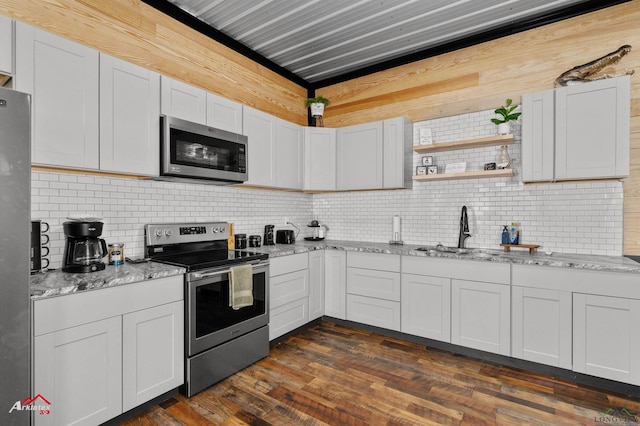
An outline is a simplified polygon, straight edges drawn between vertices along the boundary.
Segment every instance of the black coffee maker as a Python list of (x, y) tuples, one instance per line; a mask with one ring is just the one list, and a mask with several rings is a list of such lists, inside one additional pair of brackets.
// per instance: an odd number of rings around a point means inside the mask
[(63, 268), (63, 272), (80, 273), (84, 273), (93, 272), (105, 269), (105, 264), (100, 260), (108, 254), (107, 247), (104, 239), (97, 238), (102, 234), (103, 222), (98, 222), (67, 221), (62, 224), (66, 239)]

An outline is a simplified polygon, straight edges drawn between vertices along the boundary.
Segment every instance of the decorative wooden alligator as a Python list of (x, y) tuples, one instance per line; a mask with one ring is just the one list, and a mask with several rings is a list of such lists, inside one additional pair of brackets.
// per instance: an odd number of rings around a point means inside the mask
[(561, 74), (555, 81), (556, 87), (581, 83), (589, 81), (598, 80), (615, 77), (623, 75), (630, 75), (634, 73), (634, 70), (625, 70), (625, 72), (614, 74), (604, 74), (597, 77), (593, 76), (607, 66), (616, 64), (620, 59), (631, 51), (631, 45), (623, 45), (615, 51), (595, 60), (582, 65), (577, 66)]

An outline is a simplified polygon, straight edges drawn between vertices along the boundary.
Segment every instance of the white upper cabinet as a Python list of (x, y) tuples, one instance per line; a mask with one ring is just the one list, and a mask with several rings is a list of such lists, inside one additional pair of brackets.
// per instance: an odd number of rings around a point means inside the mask
[(16, 72), (15, 89), (32, 94), (32, 162), (40, 164), (90, 169), (95, 169), (99, 167), (98, 93), (99, 53), (93, 49), (24, 24), (16, 21)]
[(629, 175), (630, 103), (630, 76), (597, 81), (587, 84), (563, 87), (556, 90), (556, 179), (575, 179), (597, 177), (607, 178), (612, 177), (624, 177)]
[(196, 87), (187, 84), (168, 77), (162, 76), (161, 81), (161, 114), (205, 125), (207, 124), (207, 92), (203, 89)]
[(522, 124), (522, 175), (523, 181), (550, 181), (554, 179), (555, 175), (554, 165), (555, 149), (555, 90), (546, 91), (523, 95), (522, 102), (523, 119)]
[(248, 162), (247, 166), (249, 175), (246, 184), (264, 186), (276, 186), (276, 139), (278, 122), (276, 117), (250, 107), (243, 107), (243, 134), (248, 137), (247, 152)]
[(160, 77), (157, 73), (105, 54), (100, 54), (100, 170), (155, 176), (159, 175), (159, 125), (160, 103)]
[(206, 110), (206, 121), (207, 125), (213, 127), (235, 133), (241, 134), (243, 130), (242, 115), (243, 117), (243, 108), (241, 104), (213, 94), (211, 93), (207, 93), (206, 98), (207, 103)]
[(303, 157), (303, 134), (302, 127), (296, 124), (288, 122), (279, 118), (277, 121), (276, 144), (276, 186), (280, 188), (293, 189), (302, 189), (304, 176), (303, 171), (304, 160)]
[(523, 181), (534, 181), (591, 179), (625, 177), (629, 175), (630, 103), (630, 76), (625, 76), (558, 88), (552, 91), (524, 95), (522, 104), (523, 112)]
[(13, 20), (8, 17), (0, 15), (0, 73), (9, 75), (13, 75)]
[(381, 120), (377, 122), (369, 123), (341, 128), (337, 129), (337, 189), (344, 190), (379, 189), (383, 187), (383, 124)]
[(329, 191), (336, 190), (336, 129), (320, 127), (306, 127), (304, 130), (304, 190), (313, 191)]
[(301, 126), (286, 121), (261, 111), (245, 106), (243, 110), (243, 134), (248, 137), (248, 168), (249, 178), (246, 184), (251, 185), (292, 189), (302, 189), (303, 181), (303, 132)]
[(407, 120), (403, 116), (383, 121), (383, 188), (404, 188), (411, 187), (412, 183), (412, 162), (413, 158), (412, 149), (412, 123)]

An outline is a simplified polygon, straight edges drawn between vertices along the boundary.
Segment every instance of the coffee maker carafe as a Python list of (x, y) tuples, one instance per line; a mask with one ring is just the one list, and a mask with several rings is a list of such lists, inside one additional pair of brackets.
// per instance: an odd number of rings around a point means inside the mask
[(102, 234), (103, 222), (75, 222), (71, 221), (63, 223), (63, 227), (66, 238), (63, 271), (75, 273), (85, 273), (97, 271), (105, 269), (105, 264), (100, 260), (108, 254), (107, 247), (104, 239), (97, 238)]

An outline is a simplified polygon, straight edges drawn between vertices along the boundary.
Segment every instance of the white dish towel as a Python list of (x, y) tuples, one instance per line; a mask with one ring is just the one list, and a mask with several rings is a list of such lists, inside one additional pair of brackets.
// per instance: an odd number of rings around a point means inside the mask
[(230, 279), (229, 305), (235, 310), (248, 306), (253, 306), (253, 269), (252, 265), (240, 265), (242, 266), (231, 267), (229, 275)]

